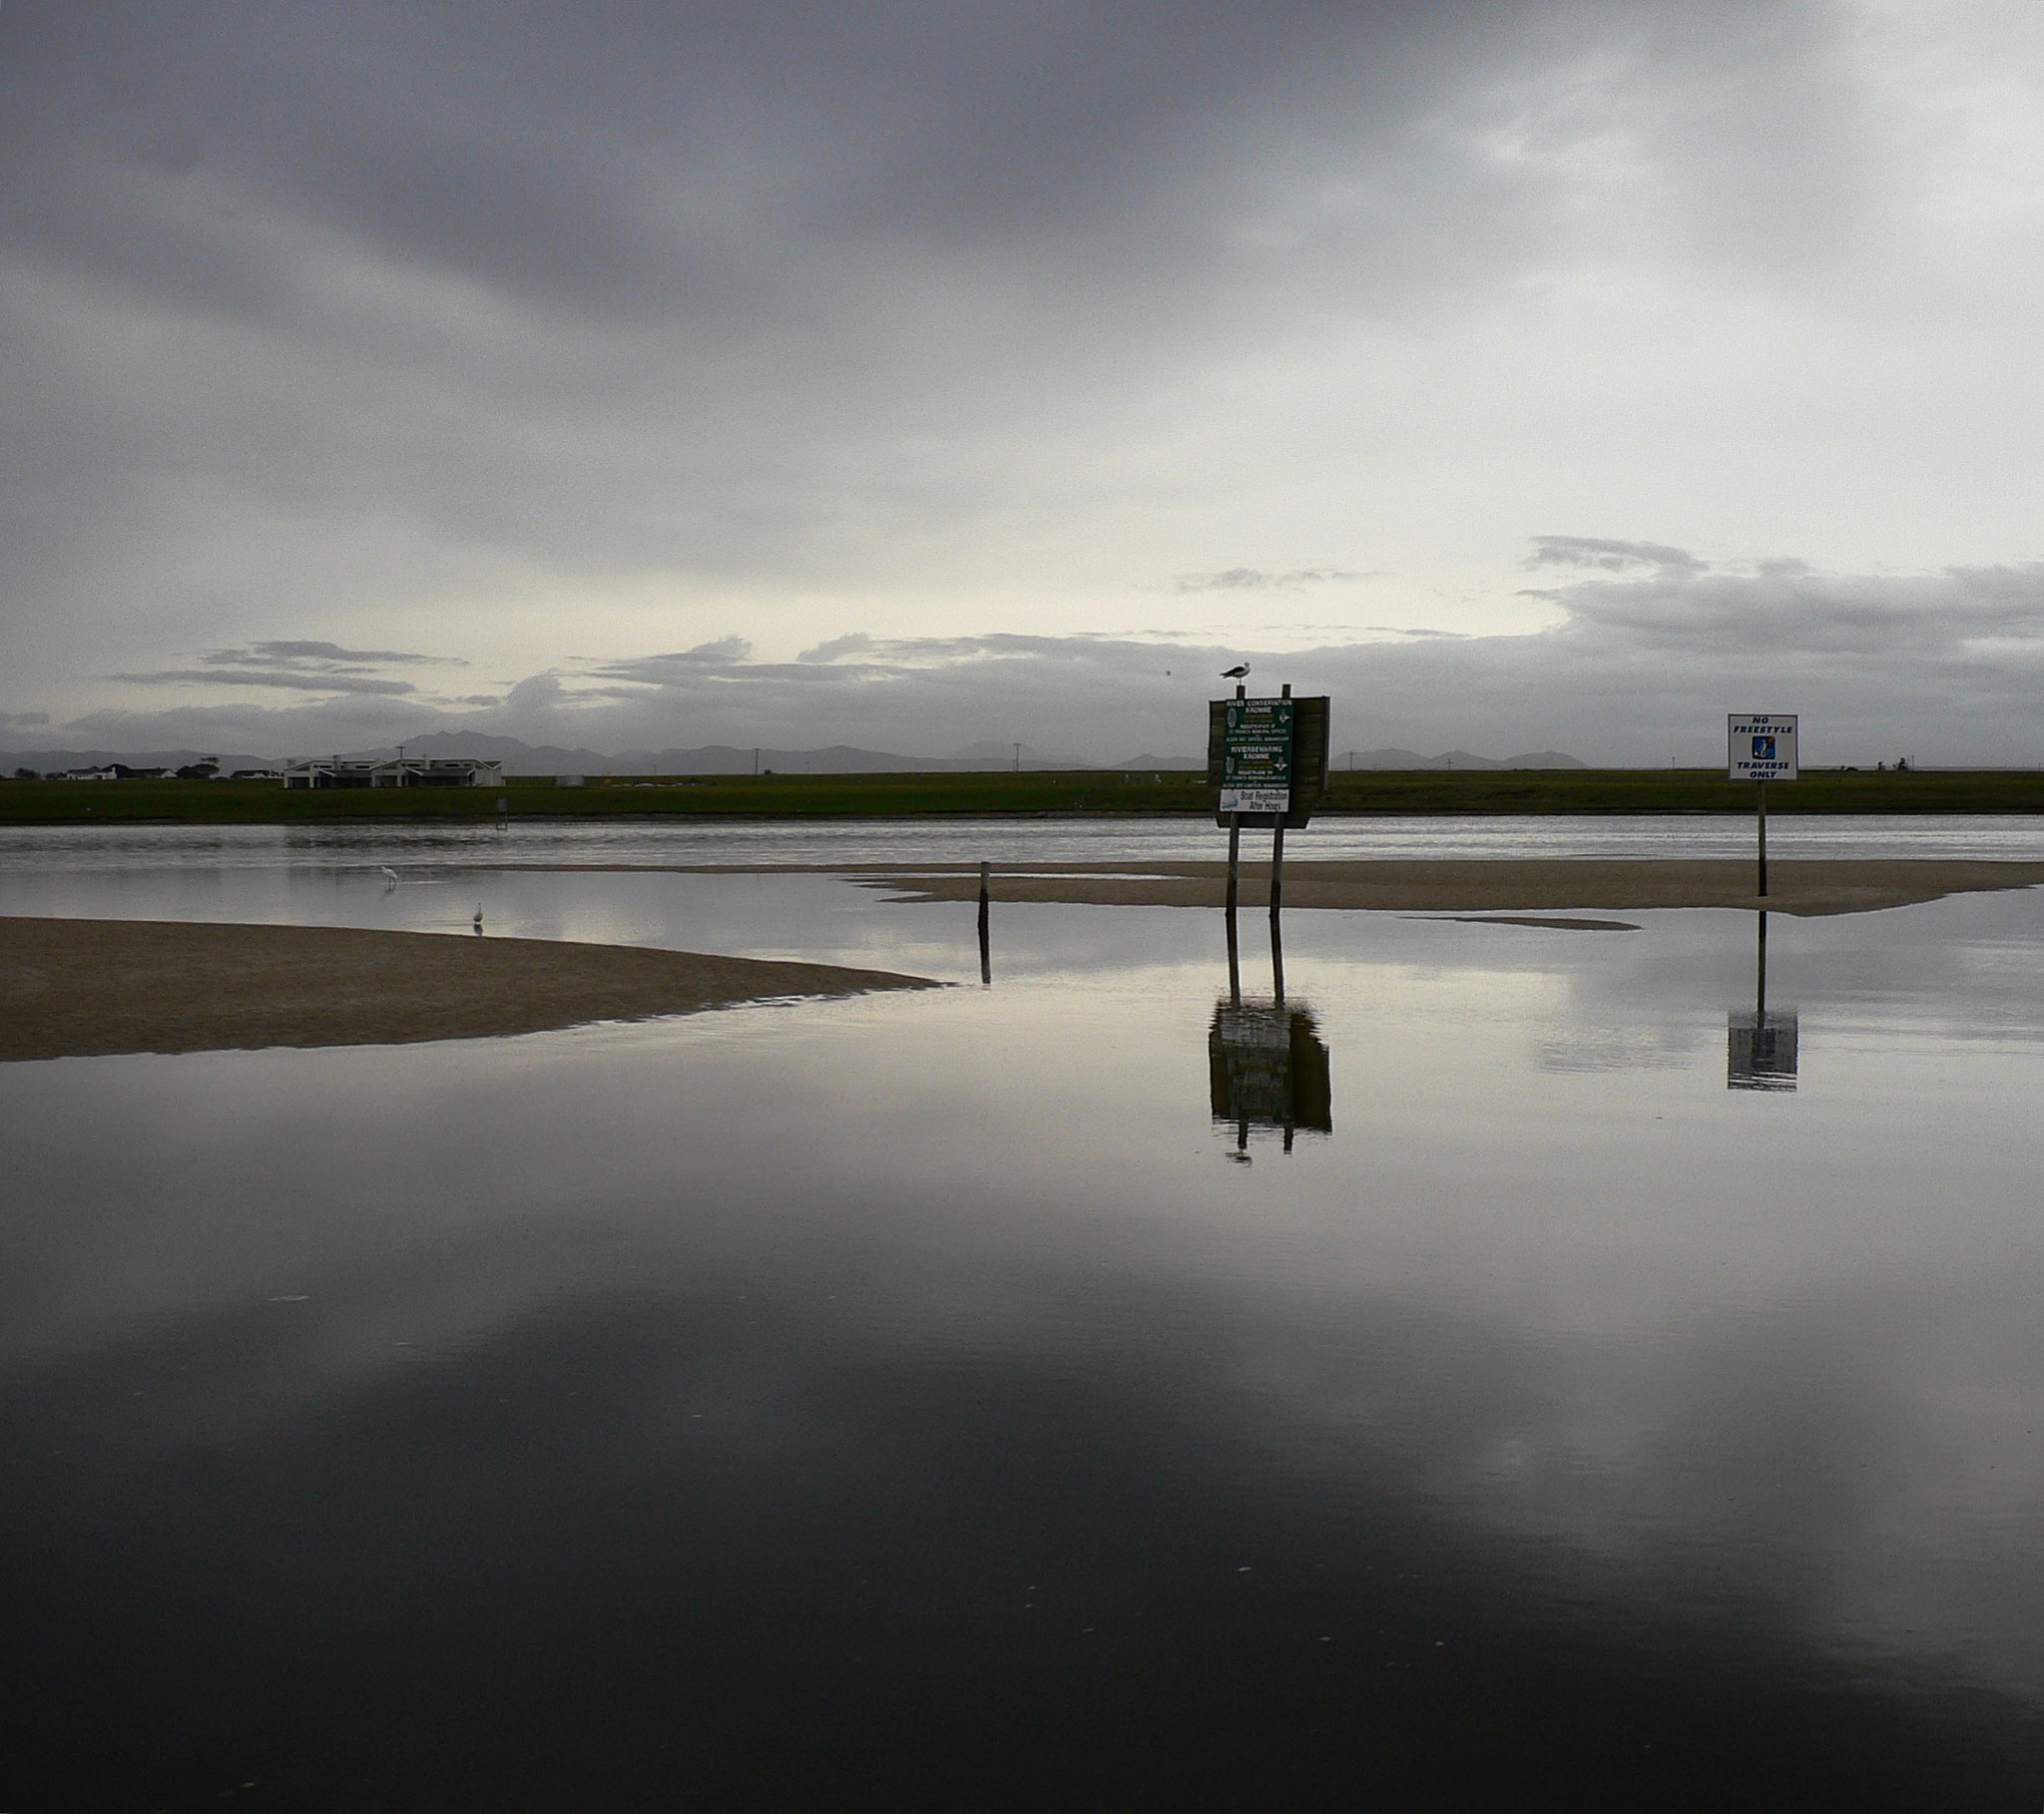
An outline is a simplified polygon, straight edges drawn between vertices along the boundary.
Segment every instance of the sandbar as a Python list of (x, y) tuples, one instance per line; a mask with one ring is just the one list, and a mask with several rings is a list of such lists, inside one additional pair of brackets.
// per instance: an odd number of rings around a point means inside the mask
[(563, 942), (342, 928), (67, 919), (0, 915), (0, 1062), (141, 1053), (407, 1043), (524, 1034), (603, 1020), (639, 1020), (774, 999), (939, 987), (929, 979), (843, 967)]
[[(1959, 893), (2019, 889), (2044, 884), (2044, 862), (1955, 859), (1786, 859), (1771, 861), (1768, 897), (1757, 894), (1757, 864), (1751, 859), (1445, 859), (1305, 861), (1286, 859), (1283, 896), (1286, 907), (1446, 913), (1550, 913), (1568, 910), (1636, 911), (1659, 908), (1730, 908), (1814, 916), (1870, 911), (1924, 902)], [(1105, 865), (1030, 864), (992, 877), (991, 896), (997, 900), (1140, 905), (1221, 906), (1225, 901), (1226, 863), (1210, 861)], [(910, 901), (976, 900), (979, 884), (976, 864), (857, 870), (854, 878)], [(1261, 907), (1269, 902), (1269, 863), (1242, 865), (1240, 905)]]

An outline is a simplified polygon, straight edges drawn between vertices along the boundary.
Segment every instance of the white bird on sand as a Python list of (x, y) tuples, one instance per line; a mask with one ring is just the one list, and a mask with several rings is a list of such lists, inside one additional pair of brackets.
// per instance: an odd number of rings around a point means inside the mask
[(473, 927), (475, 932), (479, 934), (483, 931), (483, 913), (482, 906), (478, 903), (473, 918)]
[(1233, 680), (1242, 680), (1248, 678), (1252, 671), (1249, 663), (1242, 663), (1222, 673), (1221, 678)]
[(387, 866), (380, 866), (380, 873), (393, 885), (399, 882), (400, 878), (395, 870)]

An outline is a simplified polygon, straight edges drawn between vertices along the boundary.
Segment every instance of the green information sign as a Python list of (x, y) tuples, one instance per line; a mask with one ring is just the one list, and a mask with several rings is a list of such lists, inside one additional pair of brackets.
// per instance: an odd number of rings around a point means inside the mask
[(1228, 699), (1223, 708), (1220, 812), (1284, 814), (1289, 810), (1293, 760), (1294, 701), (1288, 697)]

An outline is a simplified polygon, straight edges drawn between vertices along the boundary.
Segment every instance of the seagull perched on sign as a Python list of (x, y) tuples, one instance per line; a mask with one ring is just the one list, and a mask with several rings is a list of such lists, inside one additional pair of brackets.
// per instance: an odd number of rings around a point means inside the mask
[(1249, 663), (1242, 663), (1222, 673), (1221, 678), (1233, 680), (1242, 680), (1248, 678), (1252, 671)]

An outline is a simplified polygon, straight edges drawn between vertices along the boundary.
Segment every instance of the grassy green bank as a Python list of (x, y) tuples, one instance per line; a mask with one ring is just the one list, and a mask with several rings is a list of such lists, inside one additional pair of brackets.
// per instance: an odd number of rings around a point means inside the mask
[[(571, 789), (547, 779), (515, 779), (498, 788), (287, 791), (275, 783), (134, 780), (104, 782), (0, 781), (0, 823), (202, 822), (255, 823), (389, 819), (495, 820), (504, 800), (512, 817), (691, 816), (829, 816), (1208, 813), (1213, 807), (1203, 777), (1196, 775), (1081, 771), (1054, 772), (598, 778)], [(1322, 812), (1369, 814), (1594, 814), (1752, 811), (1753, 786), (1728, 782), (1718, 770), (1337, 772)], [(2007, 770), (1892, 773), (1826, 770), (1772, 788), (1770, 810), (1779, 813), (2044, 813), (2044, 772)]]

